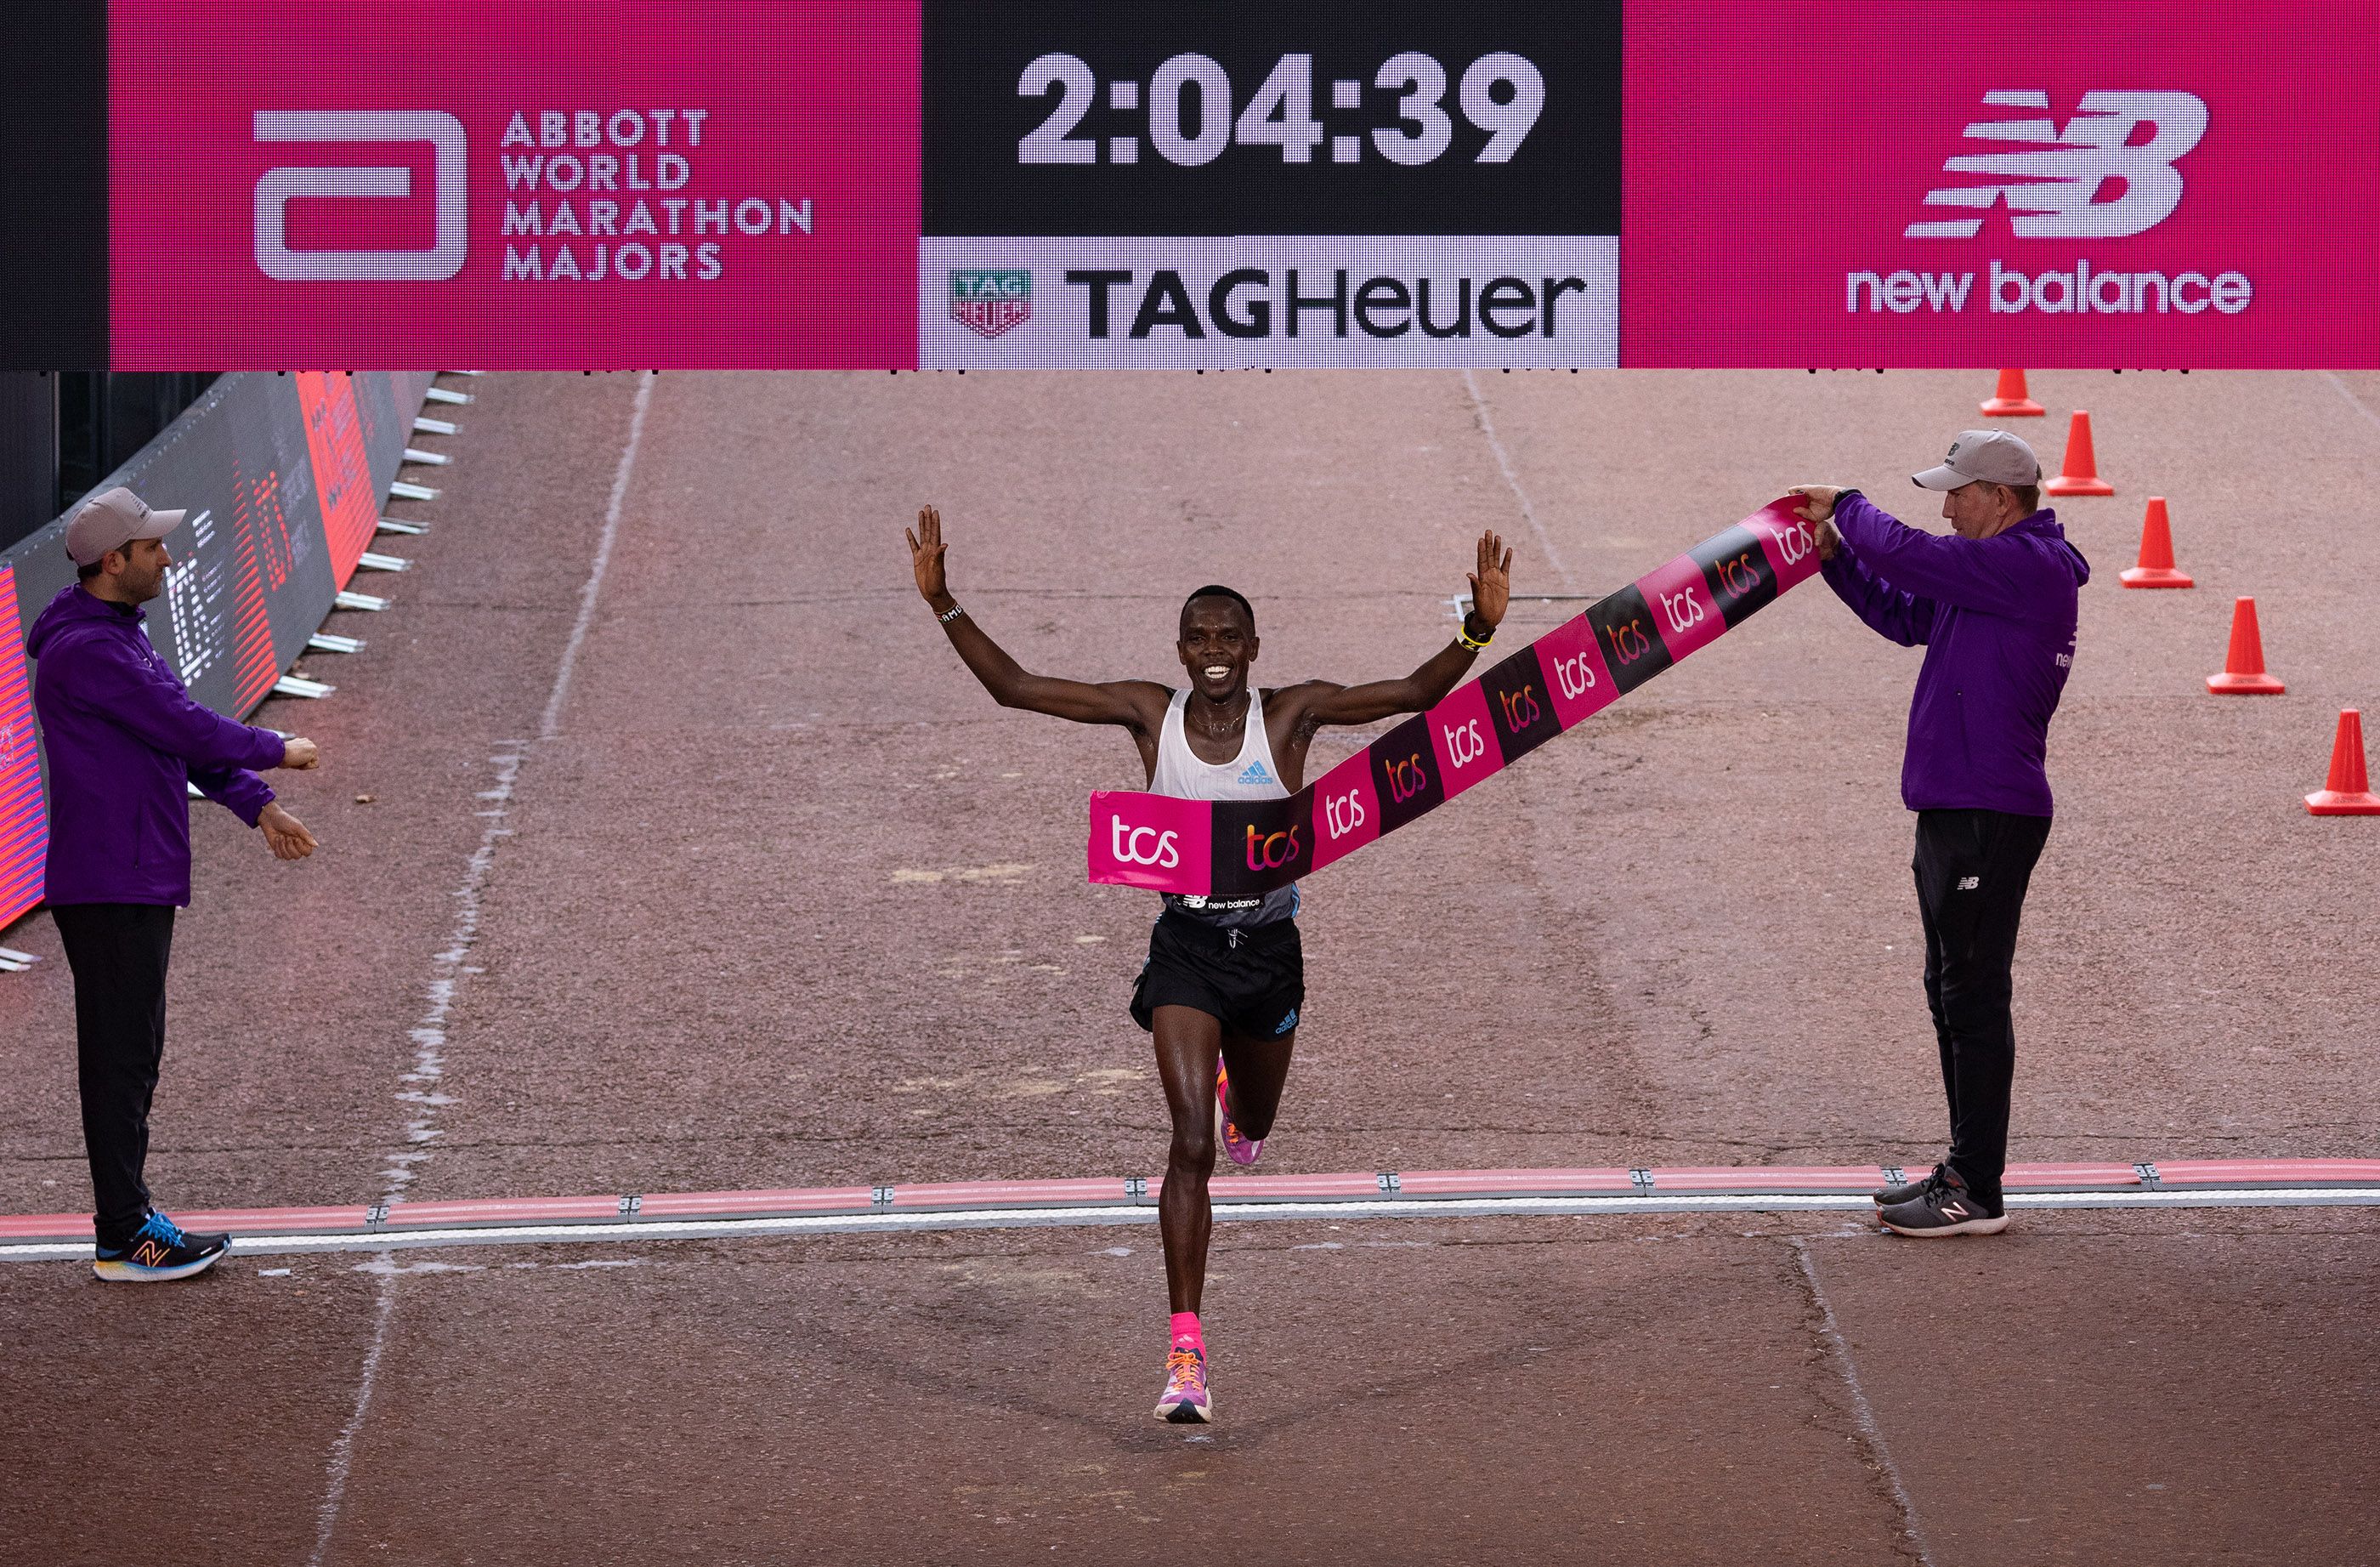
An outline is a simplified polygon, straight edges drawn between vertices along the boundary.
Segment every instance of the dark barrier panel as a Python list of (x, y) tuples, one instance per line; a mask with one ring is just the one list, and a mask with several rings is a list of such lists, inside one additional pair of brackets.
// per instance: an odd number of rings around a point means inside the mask
[(30, 684), (16, 607), (16, 586), (11, 564), (0, 558), (0, 928), (41, 900), (46, 839), (46, 824)]
[(378, 373), (358, 378), (356, 384), (363, 437), (375, 495), (384, 497), (396, 476), (404, 451), (409, 443), (412, 422), (435, 376), (429, 372)]
[(0, 181), (0, 369), (39, 371), (105, 369), (109, 363), (109, 129), (108, 14), (104, 0), (42, 0), (6, 7), (6, 47), (0, 49), (0, 101), (8, 104), (8, 161)]
[[(148, 635), (198, 699), (223, 713), (242, 717), (261, 702), (315, 631), (369, 542), (428, 374), (260, 373), (226, 375), (167, 430), (97, 487), (128, 486), (155, 505), (189, 513), (165, 542), (176, 562), (164, 593), (148, 608)], [(21, 637), (54, 596), (76, 579), (63, 543), (67, 518), (62, 516), (0, 557), (0, 926), (37, 902), (43, 824), (30, 704), (13, 701), (11, 692), (30, 692)]]
[(344, 589), (374, 535), (380, 505), (400, 467), (413, 415), (432, 378), (427, 374), (355, 376), (346, 372), (300, 372), (293, 377), (318, 490), (335, 586)]
[[(260, 702), (322, 620), (335, 591), (323, 535), (322, 510), (291, 378), (261, 373), (226, 376), (159, 437), (97, 486), (128, 486), (154, 505), (185, 509), (190, 514), (165, 543), (177, 562), (162, 597), (148, 608), (149, 636), (200, 702), (226, 714), (243, 714)], [(25, 626), (74, 576), (63, 546), (65, 517), (20, 546), (19, 614)]]

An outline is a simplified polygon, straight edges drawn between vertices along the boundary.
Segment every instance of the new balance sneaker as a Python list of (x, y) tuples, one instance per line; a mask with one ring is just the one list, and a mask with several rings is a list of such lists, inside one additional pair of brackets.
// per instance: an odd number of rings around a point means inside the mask
[(1961, 1176), (1946, 1168), (1928, 1180), (1920, 1195), (1907, 1202), (1884, 1208), (1879, 1215), (1882, 1225), (1899, 1234), (1921, 1238), (1961, 1234), (1995, 1234), (2006, 1230), (2009, 1221), (2004, 1209), (1995, 1212), (1972, 1197)]
[(1170, 1352), (1167, 1360), (1167, 1384), (1154, 1410), (1157, 1417), (1170, 1423), (1207, 1423), (1212, 1420), (1213, 1400), (1208, 1385), (1203, 1351), (1179, 1346)]
[(1216, 1096), (1216, 1120), (1218, 1137), (1232, 1162), (1242, 1167), (1253, 1166), (1261, 1154), (1263, 1138), (1250, 1139), (1242, 1136), (1229, 1115), (1227, 1097), (1228, 1080), (1226, 1068), (1219, 1058)]
[(1873, 1201), (1879, 1209), (1910, 1202), (1922, 1196), (1934, 1182), (1941, 1178), (1947, 1172), (1947, 1164), (1937, 1163), (1929, 1173), (1884, 1187), (1873, 1194)]
[(225, 1233), (187, 1233), (164, 1215), (151, 1211), (139, 1231), (121, 1247), (96, 1246), (92, 1269), (100, 1279), (116, 1282), (153, 1282), (187, 1278), (208, 1269), (226, 1252), (232, 1237)]

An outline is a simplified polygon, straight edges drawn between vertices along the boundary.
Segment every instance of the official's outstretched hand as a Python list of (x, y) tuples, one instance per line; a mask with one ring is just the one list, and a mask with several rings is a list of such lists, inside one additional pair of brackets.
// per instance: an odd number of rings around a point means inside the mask
[(268, 802), (260, 815), (258, 824), (275, 856), (285, 860), (296, 860), (309, 856), (318, 845), (314, 837), (298, 820), (275, 801)]

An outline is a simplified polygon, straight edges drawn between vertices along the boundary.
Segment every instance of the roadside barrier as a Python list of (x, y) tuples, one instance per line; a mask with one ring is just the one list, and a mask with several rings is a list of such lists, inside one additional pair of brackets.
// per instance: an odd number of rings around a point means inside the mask
[[(189, 516), (165, 542), (177, 562), (163, 596), (148, 608), (148, 635), (200, 702), (229, 716), (243, 717), (270, 695), (327, 696), (330, 686), (285, 674), (305, 650), (346, 650), (315, 638), (333, 607), (368, 607), (346, 586), (359, 566), (370, 565), (381, 504), (391, 492), (432, 372), (227, 373), (176, 421), (93, 490), (125, 484), (158, 506), (188, 509)], [(76, 572), (64, 549), (65, 516), (0, 554), (0, 929), (40, 902), (47, 820), (23, 632)]]

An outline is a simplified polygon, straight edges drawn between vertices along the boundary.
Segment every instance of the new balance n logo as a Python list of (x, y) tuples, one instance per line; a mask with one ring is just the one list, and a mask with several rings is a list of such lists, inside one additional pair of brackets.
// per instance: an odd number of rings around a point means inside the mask
[[(2182, 91), (2096, 91), (2086, 92), (2062, 129), (2047, 115), (2050, 96), (2041, 90), (1998, 90), (1983, 95), (1989, 107), (2041, 111), (2040, 116), (1969, 123), (1963, 133), (1973, 150), (1949, 158), (1943, 171), (1968, 179), (1932, 189), (1923, 198), (1927, 206), (1971, 209), (1978, 215), (1909, 224), (1904, 237), (1972, 238), (1981, 231), (1983, 213), (2005, 201), (2013, 233), (2022, 237), (2116, 237), (2140, 234), (2171, 215), (2184, 188), (2175, 163), (2197, 145), (2209, 125), (2204, 101)], [(2132, 145), (2143, 126), (2150, 128), (2146, 139)]]

